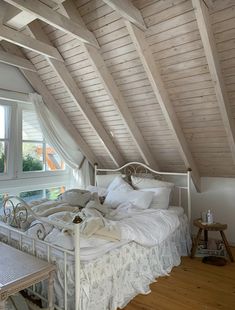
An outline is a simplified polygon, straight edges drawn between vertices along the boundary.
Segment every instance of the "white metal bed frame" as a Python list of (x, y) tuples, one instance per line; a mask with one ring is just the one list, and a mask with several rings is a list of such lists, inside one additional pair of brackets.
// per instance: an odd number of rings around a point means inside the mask
[[(75, 264), (75, 310), (79, 310), (80, 296), (80, 225), (81, 221), (80, 217), (76, 216), (71, 224), (72, 225), (64, 224), (60, 224), (39, 216), (33, 212), (28, 204), (21, 198), (13, 196), (9, 196), (7, 199), (17, 198), (20, 203), (20, 206), (25, 208), (28, 213), (41, 222), (53, 225), (54, 227), (72, 230), (74, 234), (74, 241), (75, 251), (70, 251), (65, 249), (51, 244), (47, 242), (28, 236), (23, 232), (0, 221), (0, 237), (2, 229), (7, 231), (7, 237), (3, 241), (9, 244), (15, 243), (17, 241), (11, 235), (18, 235), (18, 241), (17, 239), (19, 249), (23, 250), (23, 239), (27, 239), (27, 241), (31, 243), (33, 255), (37, 255), (36, 251), (37, 245), (42, 245), (46, 247), (47, 251), (46, 255), (47, 261), (51, 261), (51, 254), (53, 249), (61, 252), (64, 259), (64, 307), (63, 309), (56, 305), (55, 304), (55, 309), (60, 310), (68, 310), (67, 275), (67, 270), (68, 256), (73, 256)], [(116, 169), (105, 169), (99, 168), (95, 163), (95, 185), (96, 183), (96, 176), (100, 173), (104, 174), (111, 173), (116, 173), (124, 171), (128, 175), (139, 174), (141, 171), (141, 174), (145, 172), (154, 174), (156, 176), (184, 176), (187, 180), (187, 186), (176, 186), (179, 191), (178, 199), (179, 197), (178, 205), (181, 206), (182, 200), (182, 190), (187, 190), (187, 213), (190, 224), (191, 220), (191, 198), (190, 194), (191, 180), (191, 172), (190, 170), (186, 173), (159, 172), (151, 168), (144, 164), (137, 162), (132, 162)], [(28, 289), (44, 301), (48, 301), (45, 297), (36, 292), (34, 287), (33, 289)]]

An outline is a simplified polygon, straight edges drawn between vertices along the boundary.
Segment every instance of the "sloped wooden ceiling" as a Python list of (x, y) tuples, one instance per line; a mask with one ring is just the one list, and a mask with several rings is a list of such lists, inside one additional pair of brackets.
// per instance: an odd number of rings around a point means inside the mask
[[(24, 72), (35, 76), (42, 81), (41, 95), (50, 99), (70, 125), (73, 136), (77, 131), (83, 149), (88, 152), (90, 161), (96, 160), (105, 167), (114, 167), (128, 161), (142, 161), (165, 171), (184, 171), (191, 166), (193, 170), (194, 183), (199, 187), (199, 176), (235, 176), (235, 146), (234, 141), (235, 125), (234, 121), (235, 113), (235, 0), (138, 0), (131, 1), (101, 0), (33, 1), (7, 0), (0, 2), (5, 11), (0, 32), (2, 47), (9, 54), (0, 53), (0, 61), (7, 62), (6, 58), (11, 57), (12, 64), (18, 66), (21, 60)], [(72, 22), (80, 24), (83, 32), (70, 34), (74, 24), (65, 30), (57, 24), (32, 13), (28, 8), (23, 7), (27, 2), (35, 5), (44, 4), (56, 14), (62, 14)], [(23, 35), (36, 39), (47, 46), (41, 45), (32, 50), (32, 41), (26, 45), (20, 44), (6, 36), (6, 30), (16, 27)], [(25, 57), (29, 61), (13, 58), (12, 54)], [(20, 48), (4, 42), (7, 40), (21, 46)], [(39, 91), (35, 81), (33, 87)], [(90, 39), (86, 41), (82, 35)], [(47, 94), (42, 93), (46, 88)]]

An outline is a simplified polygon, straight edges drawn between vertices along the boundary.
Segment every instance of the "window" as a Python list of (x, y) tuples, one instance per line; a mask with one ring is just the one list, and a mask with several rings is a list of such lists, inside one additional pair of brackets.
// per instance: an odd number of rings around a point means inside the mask
[(64, 186), (60, 187), (46, 189), (36, 190), (32, 191), (22, 192), (18, 195), (27, 202), (34, 200), (46, 198), (52, 200), (57, 199), (59, 195), (63, 193), (65, 191), (65, 187)]
[(37, 116), (35, 111), (30, 104), (23, 104), (14, 102), (10, 103), (1, 101), (0, 106), (0, 209), (1, 207), (3, 193), (8, 193), (11, 195), (19, 195), (28, 201), (38, 198), (47, 198), (51, 199), (55, 198), (69, 186), (70, 182), (70, 170), (51, 145), (46, 140), (41, 130)]
[(0, 105), (0, 174), (6, 174), (7, 172), (7, 163), (8, 143), (8, 124), (7, 120), (9, 119), (9, 108), (6, 106), (4, 106)]
[(22, 110), (22, 168), (21, 166), (23, 172), (32, 171), (53, 171), (64, 170), (65, 166), (63, 161), (56, 152), (54, 148), (47, 144), (40, 128), (36, 113), (31, 110)]

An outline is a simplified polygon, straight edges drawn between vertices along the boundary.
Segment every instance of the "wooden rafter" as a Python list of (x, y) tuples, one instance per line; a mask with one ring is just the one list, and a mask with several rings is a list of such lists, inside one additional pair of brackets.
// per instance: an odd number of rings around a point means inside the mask
[[(1, 25), (4, 21), (5, 16), (7, 11), (7, 4), (3, 2), (0, 1), (0, 23)], [(1, 42), (1, 38), (0, 40)]]
[[(155, 159), (151, 153), (140, 131), (133, 118), (123, 97), (106, 65), (102, 57), (97, 49), (92, 46), (85, 44), (83, 44), (85, 50), (97, 74), (101, 80), (112, 102), (118, 111), (122, 118), (122, 119), (134, 141), (145, 163), (156, 169), (159, 169)], [(77, 22), (84, 24), (76, 8), (71, 0), (67, 0), (63, 4), (68, 16), (73, 19), (76, 18)]]
[(0, 39), (2, 39), (6, 41), (36, 52), (43, 55), (48, 57), (57, 59), (58, 60), (63, 61), (63, 60), (60, 54), (57, 49), (56, 49), (52, 46), (44, 43), (31, 37), (5, 26), (1, 25), (0, 26)]
[[(120, 166), (125, 162), (121, 155), (111, 138), (106, 131), (101, 123), (98, 119), (88, 103), (69, 72), (64, 63), (58, 61), (54, 59), (47, 58), (47, 60), (56, 73), (62, 83), (68, 92), (76, 103), (86, 119), (90, 125), (96, 132), (103, 144), (116, 166)], [(29, 25), (29, 29), (34, 37), (50, 45), (49, 39), (43, 31), (38, 21), (34, 21)]]
[(192, 177), (195, 185), (198, 190), (200, 190), (200, 178), (198, 170), (189, 148), (183, 132), (166, 90), (155, 61), (149, 46), (145, 38), (144, 32), (128, 21), (126, 21), (126, 25), (132, 40), (135, 45), (137, 51), (152, 87), (166, 121), (174, 136), (177, 142), (178, 148), (185, 163), (186, 167), (192, 169)]
[(131, 2), (132, 1), (120, 0), (102, 0), (111, 7), (118, 12), (125, 18), (134, 24), (138, 27), (143, 30), (146, 30), (146, 27), (144, 21), (140, 12)]
[(210, 73), (214, 84), (216, 95), (222, 119), (227, 135), (228, 142), (229, 144), (234, 162), (235, 162), (235, 125), (234, 120), (232, 116), (231, 109), (228, 96), (223, 78), (222, 71), (220, 67), (219, 57), (217, 51), (216, 45), (212, 29), (210, 22), (210, 17), (206, 6), (203, 1), (199, 0), (192, 0), (193, 5), (195, 12), (197, 22), (203, 45), (209, 68)]
[[(97, 162), (97, 159), (87, 144), (83, 139), (76, 128), (74, 126), (64, 112), (42, 81), (36, 72), (29, 71), (21, 68), (21, 71), (32, 86), (36, 92), (37, 92), (42, 96), (45, 103), (50, 111), (56, 115), (60, 121), (66, 128), (66, 129), (77, 144), (78, 144), (79, 148), (84, 155), (89, 160), (92, 165)], [(1, 44), (6, 52), (16, 55), (19, 57), (24, 57), (24, 56), (20, 49), (13, 45), (6, 42), (2, 42)], [(103, 164), (99, 163), (101, 166)]]
[[(7, 7), (7, 9), (4, 15), (3, 23), (13, 28), (17, 29), (21, 29), (31, 22), (36, 19), (35, 16), (28, 12), (20, 10), (17, 8), (9, 4), (5, 3), (4, 3)], [(58, 8), (59, 7), (59, 3), (57, 3), (51, 0), (40, 0), (40, 2), (42, 2), (50, 8), (54, 10)], [(0, 6), (4, 5), (0, 2)]]
[(89, 30), (74, 22), (62, 15), (54, 11), (45, 4), (39, 1), (23, 0), (4, 0), (8, 3), (23, 11), (29, 12), (37, 18), (63, 31), (70, 34), (78, 39), (83, 42), (99, 47), (97, 42), (93, 34)]
[[(181, 127), (166, 90), (155, 61), (149, 46), (146, 40), (144, 32), (137, 27), (130, 21), (126, 20), (125, 22), (131, 38), (135, 46), (140, 58), (149, 80), (169, 127), (171, 130), (177, 142), (179, 150), (186, 166), (188, 168), (192, 169), (192, 177), (196, 188), (200, 192), (200, 176), (197, 167), (187, 143)], [(123, 11), (118, 8), (115, 9), (126, 19), (126, 15)], [(125, 0), (126, 6), (133, 6), (130, 0)], [(111, 6), (113, 6), (110, 4), (117, 1), (111, 0), (110, 1), (102, 0)]]
[(22, 57), (17, 57), (19, 56), (13, 55), (11, 54), (0, 50), (0, 62), (3, 63), (11, 65), (19, 68), (24, 69), (31, 71), (35, 71), (36, 73), (36, 69), (35, 68), (30, 61)]

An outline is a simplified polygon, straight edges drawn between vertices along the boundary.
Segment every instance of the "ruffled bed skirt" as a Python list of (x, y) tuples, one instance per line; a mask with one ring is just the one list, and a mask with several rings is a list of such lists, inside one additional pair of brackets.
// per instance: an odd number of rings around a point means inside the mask
[[(120, 248), (113, 250), (94, 261), (86, 262), (82, 263), (81, 269), (81, 299), (80, 310), (114, 310), (118, 308), (124, 308), (138, 293), (145, 294), (150, 293), (150, 284), (156, 281), (157, 277), (168, 275), (174, 266), (180, 265), (180, 256), (187, 256), (191, 248), (191, 240), (188, 228), (188, 221), (186, 216), (180, 217), (180, 225), (176, 231), (160, 244), (154, 247), (149, 248), (141, 246), (134, 242), (125, 245)], [(74, 286), (73, 273), (71, 269), (68, 294), (69, 300), (69, 310), (74, 310)], [(57, 301), (62, 307), (63, 300), (59, 298)], [(64, 283), (62, 277), (60, 283)], [(61, 296), (58, 291), (56, 295)], [(62, 286), (60, 294), (63, 290)]]
[[(180, 225), (175, 232), (170, 235), (160, 244), (154, 247), (144, 247), (134, 242), (129, 243), (113, 250), (105, 254), (101, 257), (95, 260), (81, 263), (81, 287), (80, 310), (115, 310), (118, 308), (124, 308), (138, 293), (147, 294), (151, 291), (149, 285), (154, 282), (158, 277), (168, 275), (174, 266), (180, 265), (180, 256), (187, 256), (191, 248), (191, 240), (188, 228), (188, 218), (184, 215), (180, 217)], [(53, 256), (52, 261), (56, 262), (57, 268), (57, 272), (55, 282), (55, 299), (57, 305), (64, 309), (64, 262), (58, 257)], [(67, 286), (68, 310), (74, 310), (75, 301), (74, 294), (74, 264), (71, 260), (67, 266)], [(47, 293), (47, 285), (43, 283), (37, 286), (37, 291), (46, 297)], [(38, 256), (43, 258), (46, 252)]]

